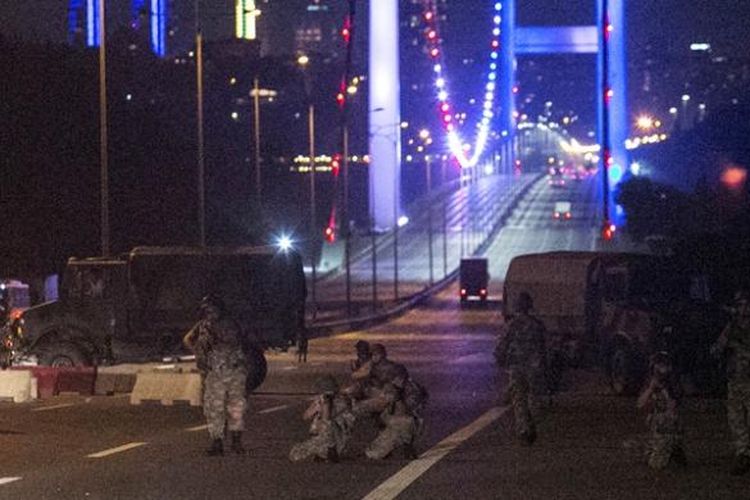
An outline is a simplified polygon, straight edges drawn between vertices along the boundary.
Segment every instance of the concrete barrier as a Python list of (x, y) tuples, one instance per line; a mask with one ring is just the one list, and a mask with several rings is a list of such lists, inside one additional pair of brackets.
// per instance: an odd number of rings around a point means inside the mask
[(97, 374), (96, 367), (60, 367), (38, 366), (21, 366), (12, 368), (13, 371), (26, 371), (31, 372), (32, 376), (38, 380), (38, 391), (36, 394), (40, 398), (46, 398), (65, 393), (73, 393), (85, 395), (92, 395), (94, 392), (94, 386)]
[(11, 399), (16, 403), (25, 402), (36, 398), (36, 381), (31, 372), (27, 370), (22, 371), (18, 370), (2, 370), (0, 373), (0, 398), (7, 399)]
[(98, 371), (94, 389), (94, 394), (99, 395), (112, 395), (120, 393), (128, 393), (132, 392), (136, 382), (137, 375), (134, 373), (113, 373)]
[(199, 372), (138, 372), (130, 398), (130, 404), (138, 405), (145, 401), (157, 401), (164, 405), (171, 405), (178, 401), (188, 402), (192, 406), (200, 406), (202, 402), (202, 379)]

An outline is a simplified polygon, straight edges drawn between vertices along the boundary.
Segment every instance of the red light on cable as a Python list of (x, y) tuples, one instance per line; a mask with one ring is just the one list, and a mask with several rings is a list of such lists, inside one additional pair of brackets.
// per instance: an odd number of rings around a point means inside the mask
[(435, 39), (437, 35), (435, 31), (434, 30), (430, 30), (427, 34), (427, 38), (431, 40), (433, 40)]
[(519, 92), (519, 86), (515, 85), (512, 88), (512, 93), (514, 94), (518, 94)]
[(498, 48), (499, 46), (499, 41), (497, 40), (493, 40), (491, 44), (492, 48)]
[(440, 108), (443, 113), (448, 113), (450, 109), (450, 105), (447, 103), (443, 103)]
[(452, 120), (452, 116), (448, 114), (444, 114), (446, 115), (443, 115), (443, 121), (446, 123), (450, 123)]
[(425, 20), (430, 21), (433, 19), (433, 12), (429, 11), (424, 14), (424, 16)]
[(603, 225), (602, 232), (602, 237), (605, 241), (609, 241), (613, 239), (616, 230), (616, 226), (608, 221), (605, 221)]
[(330, 243), (334, 242), (335, 240), (335, 233), (334, 229), (330, 226), (325, 227), (324, 235), (326, 240)]
[(604, 96), (605, 102), (608, 106), (614, 94), (614, 91), (610, 88), (606, 88), (604, 94)]
[(486, 296), (487, 294), (487, 290), (485, 289), (480, 289), (480, 296)]
[(467, 290), (464, 288), (463, 287), (460, 291), (460, 295), (462, 296), (466, 296), (467, 294)]
[(435, 47), (431, 49), (430, 54), (433, 58), (437, 57), (439, 54), (439, 49)]

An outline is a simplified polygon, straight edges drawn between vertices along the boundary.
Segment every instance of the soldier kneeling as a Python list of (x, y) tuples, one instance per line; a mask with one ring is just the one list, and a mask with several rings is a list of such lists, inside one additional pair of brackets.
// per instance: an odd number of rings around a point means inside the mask
[(316, 385), (321, 394), (317, 397), (303, 415), (303, 419), (312, 421), (309, 431), (310, 438), (293, 446), (289, 454), (290, 461), (295, 462), (307, 460), (321, 460), (333, 462), (337, 462), (339, 457), (343, 452), (350, 438), (355, 418), (351, 411), (350, 400), (339, 392), (339, 387), (336, 379), (329, 375), (318, 380)]
[(404, 396), (404, 388), (409, 382), (405, 369), (403, 374), (392, 379), (383, 389), (383, 397), (387, 406), (380, 416), (385, 426), (379, 433), (375, 439), (367, 448), (365, 453), (368, 458), (379, 460), (387, 457), (396, 449), (402, 446), (405, 458), (413, 459), (417, 457), (414, 447), (414, 443), (421, 427), (420, 420), (409, 407)]

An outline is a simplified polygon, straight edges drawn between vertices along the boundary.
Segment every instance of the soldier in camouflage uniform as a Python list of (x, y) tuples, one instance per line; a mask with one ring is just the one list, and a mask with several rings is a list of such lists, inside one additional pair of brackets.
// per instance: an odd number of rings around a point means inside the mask
[(727, 416), (735, 447), (735, 461), (731, 470), (732, 475), (742, 475), (750, 470), (750, 317), (750, 296), (747, 291), (737, 292), (732, 318), (712, 348), (712, 352), (716, 355), (727, 353)]
[(290, 451), (289, 456), (290, 461), (295, 462), (313, 459), (337, 462), (339, 457), (343, 453), (350, 438), (355, 419), (351, 409), (350, 400), (339, 392), (339, 385), (331, 375), (317, 381), (318, 389), (321, 393), (304, 413), (303, 418), (312, 421), (310, 428), (311, 437), (305, 441), (294, 445)]
[(679, 404), (683, 393), (677, 376), (674, 371), (671, 359), (667, 352), (659, 352), (652, 357), (651, 364), (651, 377), (646, 388), (639, 397), (637, 404), (639, 408), (649, 408), (648, 421), (651, 433), (650, 448), (648, 454), (648, 463), (650, 467), (657, 470), (665, 468), (671, 460), (681, 466), (686, 466), (686, 459), (683, 446), (683, 433), (679, 410)]
[(520, 439), (526, 444), (531, 445), (536, 440), (536, 428), (529, 407), (530, 394), (534, 385), (534, 381), (543, 373), (545, 358), (545, 326), (530, 314), (533, 307), (533, 301), (529, 293), (523, 292), (519, 295), (515, 308), (516, 313), (508, 323), (505, 336), (500, 339), (495, 354), (499, 364), (507, 369), (509, 381), (508, 390), (513, 411), (514, 427)]
[(418, 433), (419, 423), (417, 418), (406, 403), (404, 396), (404, 388), (408, 381), (408, 375), (405, 368), (401, 367), (396, 375), (383, 388), (383, 399), (386, 405), (380, 417), (385, 426), (365, 451), (365, 455), (370, 459), (379, 460), (387, 457), (397, 448), (402, 447), (406, 459), (415, 459), (417, 456), (413, 446)]
[(223, 304), (220, 299), (208, 296), (202, 300), (200, 308), (203, 317), (186, 335), (183, 340), (185, 345), (196, 354), (197, 366), (204, 373), (203, 406), (208, 425), (208, 429), (212, 442), (207, 454), (211, 456), (223, 454), (223, 439), (226, 427), (231, 437), (231, 450), (238, 454), (245, 454), (241, 439), (244, 428), (244, 416), (246, 409), (246, 383), (248, 372), (247, 361), (241, 345), (239, 325), (225, 313)]

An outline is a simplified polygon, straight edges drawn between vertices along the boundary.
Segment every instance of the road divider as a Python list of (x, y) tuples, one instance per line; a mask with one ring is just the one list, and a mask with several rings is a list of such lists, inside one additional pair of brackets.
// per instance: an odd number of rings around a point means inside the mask
[(114, 395), (120, 393), (128, 393), (132, 392), (136, 382), (136, 373), (126, 373), (104, 372), (100, 371), (97, 375), (94, 390), (94, 394), (99, 395)]
[(194, 372), (169, 372), (161, 371), (157, 372), (138, 372), (130, 398), (130, 404), (139, 405), (146, 401), (157, 401), (164, 405), (172, 405), (176, 402), (181, 401), (187, 402), (192, 406), (202, 406), (202, 381), (200, 373)]
[(16, 403), (22, 403), (36, 398), (37, 394), (37, 380), (30, 371), (12, 370), (2, 370), (0, 373), (0, 399), (9, 399)]

